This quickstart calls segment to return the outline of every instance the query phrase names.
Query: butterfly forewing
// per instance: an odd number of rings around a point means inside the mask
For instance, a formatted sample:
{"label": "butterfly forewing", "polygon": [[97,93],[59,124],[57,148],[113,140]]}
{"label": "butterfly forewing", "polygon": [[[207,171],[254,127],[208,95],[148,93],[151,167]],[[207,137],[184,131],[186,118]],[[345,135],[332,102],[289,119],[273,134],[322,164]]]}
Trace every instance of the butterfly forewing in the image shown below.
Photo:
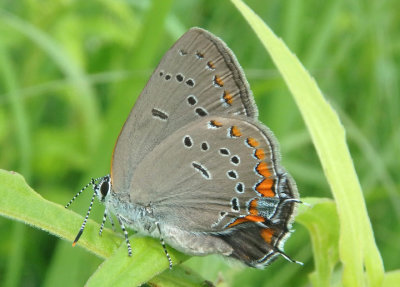
{"label": "butterfly forewing", "polygon": [[[253,118],[257,118],[257,110],[246,79],[235,57],[228,47],[218,38],[206,31],[198,28],[193,28],[183,35],[164,56],[135,104],[120,134],[113,153],[112,174],[113,191],[118,192],[127,192],[133,174],[139,162],[159,144],[175,131],[189,123],[210,115],[233,115]],[[122,164],[129,168],[121,169],[114,169],[113,166]]]}

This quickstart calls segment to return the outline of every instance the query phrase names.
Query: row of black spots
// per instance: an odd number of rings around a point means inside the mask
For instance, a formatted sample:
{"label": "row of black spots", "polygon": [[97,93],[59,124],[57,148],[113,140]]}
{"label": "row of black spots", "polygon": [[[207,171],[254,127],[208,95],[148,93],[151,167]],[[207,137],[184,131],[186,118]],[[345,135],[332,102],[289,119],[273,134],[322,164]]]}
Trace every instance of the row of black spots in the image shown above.
{"label": "row of black spots", "polygon": [[[193,140],[189,135],[185,135],[183,138],[183,143],[186,148],[190,148],[194,145]],[[210,147],[208,142],[207,141],[203,141],[200,145],[200,149],[203,151],[208,151]]]}
{"label": "row of black spots", "polygon": [[[204,108],[202,107],[198,107],[194,109],[195,114],[201,117],[207,116],[208,115],[208,111]],[[197,105],[198,101],[196,97],[194,95],[190,95],[187,97],[187,101],[190,106],[194,106]]]}
{"label": "row of black spots", "polygon": [[[175,75],[175,78],[178,83],[186,82],[185,83],[188,87],[192,88],[195,86],[195,82],[194,79],[190,78],[185,81],[185,77],[182,73],[179,73]],[[169,81],[172,79],[172,74],[166,72],[162,70],[160,70],[159,75],[160,77],[164,77],[164,80]]]}
{"label": "row of black spots", "polygon": [[[196,51],[195,53],[195,57],[198,59],[203,59],[204,57],[204,53],[200,52],[201,51]],[[178,52],[180,56],[184,56],[188,55],[188,52],[187,51],[183,49],[179,49]]]}
{"label": "row of black spots", "polygon": [[[207,70],[214,71],[216,68],[215,63],[211,60],[207,62],[205,67]],[[203,60],[205,56],[203,52],[197,51],[195,53],[195,57],[199,60]],[[187,51],[183,49],[179,49],[178,52],[180,56],[184,56],[188,55],[188,53]]]}
{"label": "row of black spots", "polygon": [[205,179],[210,180],[211,178],[211,174],[205,166],[197,162],[192,162],[192,167],[202,175]]}
{"label": "row of black spots", "polygon": [[[237,155],[233,155],[230,159],[230,161],[233,165],[238,166],[240,163],[240,157]],[[220,155],[223,156],[229,156],[230,154],[230,152],[228,148],[220,148],[219,151]]]}

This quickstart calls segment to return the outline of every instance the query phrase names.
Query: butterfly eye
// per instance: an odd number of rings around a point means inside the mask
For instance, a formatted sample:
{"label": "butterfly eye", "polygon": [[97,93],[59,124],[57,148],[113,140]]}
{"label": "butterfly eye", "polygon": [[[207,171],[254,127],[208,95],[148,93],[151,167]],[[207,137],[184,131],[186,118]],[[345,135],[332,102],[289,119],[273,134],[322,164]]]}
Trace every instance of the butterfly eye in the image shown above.
{"label": "butterfly eye", "polygon": [[107,181],[103,181],[101,184],[100,191],[102,195],[103,198],[107,195],[110,189],[110,183]]}

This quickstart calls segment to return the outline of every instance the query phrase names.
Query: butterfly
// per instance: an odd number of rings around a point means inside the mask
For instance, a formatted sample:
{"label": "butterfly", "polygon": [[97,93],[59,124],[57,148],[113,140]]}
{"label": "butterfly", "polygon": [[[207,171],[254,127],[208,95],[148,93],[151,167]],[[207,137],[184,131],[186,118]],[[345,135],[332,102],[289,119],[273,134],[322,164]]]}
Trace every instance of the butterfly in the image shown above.
{"label": "butterfly", "polygon": [[160,239],[171,268],[173,264],[164,242],[189,255],[205,255],[215,253],[234,258],[252,267],[263,268],[279,256],[299,264],[283,252],[284,241],[289,237],[297,206],[300,202],[295,181],[281,165],[278,144],[272,132],[258,120],[258,111],[247,80],[234,54],[221,39],[200,28],[192,28],[181,37],[163,57],[131,111],[120,133],[113,152],[111,174],[93,180],[77,194],[66,207],[88,186],[92,186],[94,191],[88,212],[74,243],[78,241],[84,230],[95,196],[106,205],[100,235],[107,217],[112,220],[111,214],[115,215],[125,235],[129,256],[132,251],[125,226],[145,235]]}

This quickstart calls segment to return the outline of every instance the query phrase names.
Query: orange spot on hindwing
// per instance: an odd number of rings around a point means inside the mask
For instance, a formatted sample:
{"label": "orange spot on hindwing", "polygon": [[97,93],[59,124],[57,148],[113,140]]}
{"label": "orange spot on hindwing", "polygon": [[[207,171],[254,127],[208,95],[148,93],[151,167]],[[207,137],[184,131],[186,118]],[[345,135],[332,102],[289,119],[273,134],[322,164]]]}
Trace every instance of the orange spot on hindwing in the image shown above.
{"label": "orange spot on hindwing", "polygon": [[225,91],[224,90],[223,96],[224,102],[229,105],[232,105],[233,101],[233,97],[229,92]]}
{"label": "orange spot on hindwing", "polygon": [[222,79],[217,75],[215,75],[214,78],[214,85],[218,86],[219,87],[223,87],[224,85],[224,83]]}
{"label": "orange spot on hindwing", "polygon": [[218,127],[222,127],[222,123],[217,121],[218,120],[211,120],[210,123],[212,126],[220,128]]}
{"label": "orange spot on hindwing", "polygon": [[265,154],[264,149],[260,148],[258,149],[256,149],[254,154],[257,159],[261,160],[265,159]]}
{"label": "orange spot on hindwing", "polygon": [[266,162],[261,162],[257,165],[256,170],[257,172],[264,177],[268,178],[269,176],[270,178],[271,174],[269,170],[268,166]]}
{"label": "orange spot on hindwing", "polygon": [[231,137],[238,137],[242,136],[242,134],[240,130],[237,126],[232,126],[230,132]]}
{"label": "orange spot on hindwing", "polygon": [[246,141],[248,145],[254,148],[258,146],[259,144],[259,142],[255,139],[251,137],[248,137]]}
{"label": "orange spot on hindwing", "polygon": [[207,68],[210,70],[215,70],[215,68],[216,68],[214,63],[212,61],[208,61],[207,64]]}
{"label": "orange spot on hindwing", "polygon": [[249,222],[263,222],[266,220],[261,216],[251,215],[247,215],[247,216],[239,218],[238,218],[227,227],[232,227],[242,223]]}
{"label": "orange spot on hindwing", "polygon": [[250,202],[249,207],[249,213],[252,215],[257,215],[258,213],[257,207],[258,201],[258,199],[254,199]]}
{"label": "orange spot on hindwing", "polygon": [[274,235],[274,230],[273,230],[269,228],[265,228],[267,229],[262,229],[260,233],[261,237],[266,241],[264,242],[271,243],[273,235]]}
{"label": "orange spot on hindwing", "polygon": [[272,188],[274,184],[274,180],[272,179],[265,179],[256,185],[256,191],[266,197],[274,197],[275,195],[274,190],[273,192]]}

